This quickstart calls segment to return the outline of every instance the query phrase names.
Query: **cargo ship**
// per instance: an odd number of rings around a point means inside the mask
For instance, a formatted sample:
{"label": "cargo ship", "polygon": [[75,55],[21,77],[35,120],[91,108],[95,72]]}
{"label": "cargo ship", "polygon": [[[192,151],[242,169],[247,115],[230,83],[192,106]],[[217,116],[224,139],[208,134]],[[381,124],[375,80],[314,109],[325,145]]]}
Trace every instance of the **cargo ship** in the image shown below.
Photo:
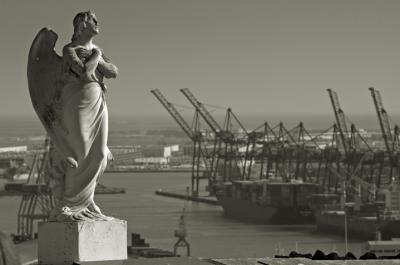
{"label": "cargo ship", "polygon": [[314,183],[292,182],[273,182],[266,180],[242,181],[238,180],[224,183],[217,189],[216,196],[223,209],[226,216],[242,221],[261,224],[308,224],[316,222],[313,210],[309,207],[309,202],[311,198],[311,194],[318,192],[319,186]]}
{"label": "cargo ship", "polygon": [[[348,236],[352,238],[360,238],[372,240],[376,239],[380,237],[385,240],[388,240],[400,237],[400,219],[386,219],[380,220],[378,225],[378,220],[377,216],[360,216],[353,214],[346,213]],[[340,234],[344,234],[345,220],[345,211],[322,211],[320,212],[316,212],[316,223],[318,230],[331,233]],[[377,236],[379,232],[380,236]]]}
{"label": "cargo ship", "polygon": [[342,194],[314,194],[311,199],[311,205],[315,213],[316,222],[316,226],[319,231],[344,235],[345,231],[345,226],[347,226],[347,234],[349,237],[356,238],[380,240],[380,239],[389,240],[393,238],[400,238],[400,183],[396,182],[377,192],[378,196],[369,202],[362,202],[357,198],[352,202],[346,202]]}

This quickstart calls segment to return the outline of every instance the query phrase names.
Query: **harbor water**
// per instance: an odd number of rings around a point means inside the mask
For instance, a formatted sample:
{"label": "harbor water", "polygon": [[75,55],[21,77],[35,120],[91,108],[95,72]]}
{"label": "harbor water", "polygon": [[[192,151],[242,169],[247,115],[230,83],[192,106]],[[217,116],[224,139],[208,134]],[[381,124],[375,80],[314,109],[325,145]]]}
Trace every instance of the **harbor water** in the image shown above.
{"label": "harbor water", "polygon": [[[186,187],[190,182],[190,173],[107,173],[100,179],[101,183],[111,187],[122,187],[126,189],[126,194],[108,195],[96,195],[95,200],[106,214],[128,220],[128,233],[140,233],[152,247],[171,250],[176,240],[173,235],[178,226],[179,219],[184,206],[188,233],[188,240],[191,245],[193,256],[206,257],[258,257],[273,256],[279,250],[287,254],[292,250],[305,253],[320,249],[325,252],[336,251],[340,253],[345,253],[344,235],[329,235],[318,233],[312,225],[303,226],[279,225],[259,225],[249,224],[225,218],[221,207],[197,202],[187,202],[177,199],[164,197],[156,195],[154,191],[160,188],[170,191],[185,191]],[[14,234],[17,228],[16,220],[20,197],[0,197],[0,230]],[[364,242],[349,239],[349,250],[358,256],[361,252]]]}

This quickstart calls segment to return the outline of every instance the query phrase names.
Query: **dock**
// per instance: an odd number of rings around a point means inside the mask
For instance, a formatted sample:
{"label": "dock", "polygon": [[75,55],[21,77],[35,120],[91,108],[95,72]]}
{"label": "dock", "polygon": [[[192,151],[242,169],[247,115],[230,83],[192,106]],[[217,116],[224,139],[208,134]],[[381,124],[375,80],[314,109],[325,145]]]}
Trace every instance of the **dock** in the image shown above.
{"label": "dock", "polygon": [[[191,173],[193,169],[179,168],[158,168],[160,169],[154,168],[132,168],[126,167],[128,168],[118,167],[109,167],[111,168],[107,168],[105,172],[108,173]],[[200,172],[204,172],[206,170],[200,170]]]}
{"label": "dock", "polygon": [[220,205],[217,199],[213,196],[195,196],[186,194],[183,192],[171,192],[165,191],[161,189],[159,189],[155,191],[156,196],[157,195],[162,196],[179,199],[185,200],[189,200],[191,201],[204,203],[212,205]]}

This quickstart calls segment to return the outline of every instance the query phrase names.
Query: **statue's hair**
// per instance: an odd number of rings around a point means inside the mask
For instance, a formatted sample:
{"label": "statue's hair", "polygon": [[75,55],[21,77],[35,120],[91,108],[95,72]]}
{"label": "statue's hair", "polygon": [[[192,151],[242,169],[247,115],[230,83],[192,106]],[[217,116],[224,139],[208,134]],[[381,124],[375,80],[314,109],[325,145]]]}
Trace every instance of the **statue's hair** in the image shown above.
{"label": "statue's hair", "polygon": [[74,41],[79,38],[80,35],[82,34],[83,28],[82,26],[87,22],[89,17],[95,15],[93,11],[88,10],[88,11],[78,13],[74,18],[73,20],[74,32],[72,37],[71,40]]}

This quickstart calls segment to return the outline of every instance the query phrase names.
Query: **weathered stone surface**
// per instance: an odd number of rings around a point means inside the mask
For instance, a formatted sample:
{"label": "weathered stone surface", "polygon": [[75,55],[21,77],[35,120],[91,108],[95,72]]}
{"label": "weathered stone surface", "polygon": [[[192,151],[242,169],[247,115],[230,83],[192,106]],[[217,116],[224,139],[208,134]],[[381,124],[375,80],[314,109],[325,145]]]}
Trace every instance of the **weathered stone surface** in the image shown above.
{"label": "weathered stone surface", "polygon": [[65,222],[43,222],[39,223],[38,255],[39,264],[50,264],[55,265],[72,264],[72,262],[85,262],[100,261],[123,260],[127,259],[127,223],[123,220],[114,219],[110,221],[97,221]]}

